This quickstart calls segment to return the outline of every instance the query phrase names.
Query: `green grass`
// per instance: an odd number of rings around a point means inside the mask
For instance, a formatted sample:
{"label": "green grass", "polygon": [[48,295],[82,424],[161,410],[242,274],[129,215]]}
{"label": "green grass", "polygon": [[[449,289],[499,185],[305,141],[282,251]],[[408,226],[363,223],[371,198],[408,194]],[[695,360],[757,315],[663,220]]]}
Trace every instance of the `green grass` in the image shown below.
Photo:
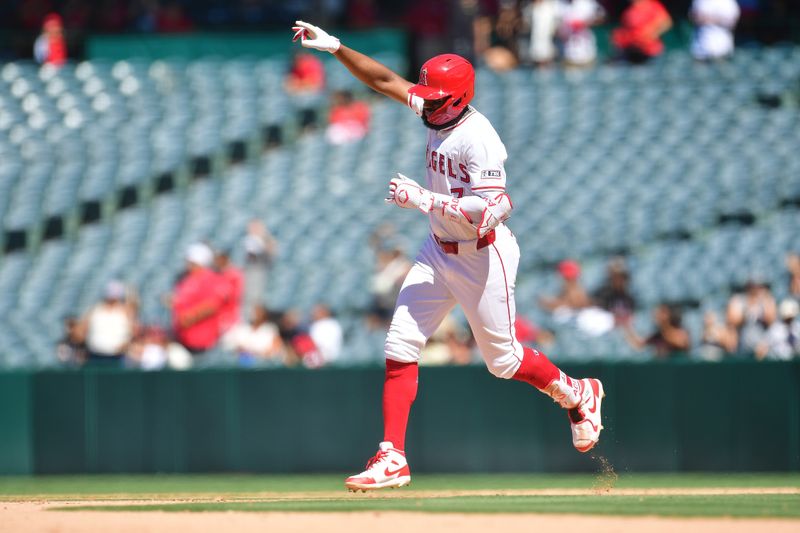
{"label": "green grass", "polygon": [[[440,513],[567,513],[613,515],[712,516],[800,518],[800,494],[641,495],[619,494],[579,495],[483,495],[451,496],[447,494],[433,494],[439,491],[554,489],[589,489],[606,483],[596,475],[515,474],[414,475],[413,494],[404,489],[367,495],[347,493],[343,487],[343,475],[129,475],[0,477],[0,500],[34,499],[87,500],[89,504],[64,508],[70,510],[198,512],[208,511],[305,512],[411,511]],[[622,474],[613,486],[628,489],[689,488],[800,488],[800,474]],[[91,500],[130,499],[141,500],[141,505],[92,505]],[[193,498],[203,500],[168,504],[156,500]],[[280,493],[308,493],[306,497],[283,497]],[[209,500],[219,495],[223,501]],[[430,498],[419,492],[431,492]]]}
{"label": "green grass", "polygon": [[[226,475],[89,475],[67,476],[0,476],[0,498],[18,498],[34,496],[65,496],[78,498],[82,495],[99,495],[200,494],[241,494],[261,492],[318,492],[343,490],[344,474],[308,475]],[[413,489],[421,491],[515,489],[559,489],[592,488],[604,480],[596,475],[578,474],[421,474],[413,477]],[[628,474],[622,473],[614,485],[618,488],[665,488],[776,487],[800,487],[800,474]]]}
{"label": "green grass", "polygon": [[299,512],[407,511],[445,513],[526,513],[616,515],[707,516],[799,518],[800,514],[800,495],[764,495],[684,496],[481,496],[422,498],[359,498],[355,496],[336,499],[240,502],[213,502],[120,506],[72,506],[62,510],[201,512],[221,511],[266,512],[270,511]]}

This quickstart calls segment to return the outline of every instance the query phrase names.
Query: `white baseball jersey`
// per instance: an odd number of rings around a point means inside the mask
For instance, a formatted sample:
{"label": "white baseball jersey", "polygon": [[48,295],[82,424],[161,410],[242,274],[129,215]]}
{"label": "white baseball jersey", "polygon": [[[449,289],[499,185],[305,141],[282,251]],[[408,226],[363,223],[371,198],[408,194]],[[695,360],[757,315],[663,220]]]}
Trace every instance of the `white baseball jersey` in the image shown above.
{"label": "white baseball jersey", "polygon": [[[448,218],[435,213],[429,214],[432,232],[442,241],[458,241],[457,253],[447,253],[432,236],[426,240],[402,286],[385,345],[385,357],[399,362],[417,362],[427,340],[454,306],[460,304],[469,323],[479,349],[490,371],[498,377],[511,378],[519,368],[524,353],[514,331],[515,310],[514,291],[519,252],[515,237],[503,223],[495,227],[493,243],[484,238],[480,248],[474,220],[470,224],[467,213],[463,219]],[[496,131],[482,114],[471,108],[456,125],[443,130],[428,129],[426,156],[426,186],[433,192],[458,198],[477,196],[492,199],[505,193],[506,177],[504,166],[507,152]],[[408,104],[420,116],[424,100],[410,96]]]}
{"label": "white baseball jersey", "polygon": [[[470,107],[465,116],[456,125],[444,130],[428,129],[426,153],[426,188],[434,192],[460,198],[473,195],[490,199],[505,192],[506,178],[504,163],[507,158],[506,148],[491,124],[485,116]],[[472,225],[448,220],[431,213],[429,217],[433,233],[443,240],[452,241],[476,240],[475,229]],[[409,105],[421,117],[424,100],[410,95]]]}

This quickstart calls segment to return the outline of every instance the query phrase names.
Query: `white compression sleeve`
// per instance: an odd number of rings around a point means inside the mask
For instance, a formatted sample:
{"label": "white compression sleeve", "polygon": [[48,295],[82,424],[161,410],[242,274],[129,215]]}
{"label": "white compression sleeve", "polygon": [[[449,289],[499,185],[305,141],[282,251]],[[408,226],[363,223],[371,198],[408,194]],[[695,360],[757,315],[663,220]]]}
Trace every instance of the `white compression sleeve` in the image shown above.
{"label": "white compression sleeve", "polygon": [[513,206],[507,194],[499,194],[493,199],[489,199],[478,196],[469,196],[458,198],[438,193],[431,193],[433,197],[433,205],[431,212],[437,215],[455,222],[466,223],[477,229],[478,237],[481,237],[509,218]]}

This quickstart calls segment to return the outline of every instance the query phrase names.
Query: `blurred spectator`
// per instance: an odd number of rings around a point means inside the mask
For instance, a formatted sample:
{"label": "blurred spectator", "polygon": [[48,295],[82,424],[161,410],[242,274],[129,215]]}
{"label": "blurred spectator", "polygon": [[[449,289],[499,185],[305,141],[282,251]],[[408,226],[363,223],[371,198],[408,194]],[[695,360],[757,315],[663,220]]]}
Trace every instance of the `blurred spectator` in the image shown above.
{"label": "blurred spectator", "polygon": [[412,265],[410,261],[401,248],[397,247],[389,250],[378,250],[376,260],[376,271],[371,278],[370,287],[373,297],[372,307],[369,318],[373,327],[388,327],[402,284]]}
{"label": "blurred spectator", "polygon": [[565,260],[558,264],[558,271],[562,279],[562,287],[558,295],[551,297],[542,297],[539,301],[541,307],[551,312],[556,323],[572,323],[587,335],[600,336],[609,332],[614,326],[614,316],[609,312],[594,305],[587,292],[580,282],[581,269],[579,264],[572,260]]}
{"label": "blurred spectator", "polygon": [[473,340],[470,330],[462,326],[450,312],[431,336],[423,349],[420,364],[427,366],[438,366],[451,364],[464,365],[472,362],[472,348]]}
{"label": "blurred spectator", "polygon": [[308,368],[315,368],[322,365],[322,357],[313,340],[309,334],[307,325],[303,324],[300,312],[295,309],[290,309],[282,314],[278,323],[280,336],[286,348],[287,354],[287,364],[291,365],[299,363]]}
{"label": "blurred spectator", "polygon": [[689,13],[690,18],[697,27],[691,45],[691,53],[696,60],[712,60],[725,58],[731,56],[734,50],[734,40],[733,31],[738,21],[740,14],[740,8],[735,0],[694,0]]}
{"label": "blurred spectator", "polygon": [[769,326],[775,321],[777,313],[776,304],[774,298],[766,285],[754,279],[747,281],[744,292],[735,294],[729,299],[727,310],[727,324],[737,332],[739,343],[739,351],[750,353],[754,353],[759,345],[763,340]]}
{"label": "blurred spectator", "polygon": [[555,340],[554,334],[550,331],[539,327],[528,319],[517,313],[514,324],[514,328],[517,340],[524,345],[528,346],[545,348],[551,346]]}
{"label": "blurred spectator", "polygon": [[312,309],[311,318],[311,322],[309,328],[309,335],[317,349],[320,359],[314,366],[324,366],[336,361],[340,358],[343,342],[343,331],[339,322],[333,315],[331,311],[326,305],[318,304]]}
{"label": "blurred spectator", "polygon": [[480,0],[449,0],[450,10],[447,29],[449,43],[447,47],[449,52],[462,56],[472,63],[476,63],[476,31],[478,23],[483,19],[485,10]]}
{"label": "blurred spectator", "polygon": [[711,311],[707,311],[704,315],[702,339],[698,351],[699,358],[706,361],[721,361],[728,354],[732,354],[736,352],[738,343],[736,331],[719,318],[715,312]]}
{"label": "blurred spectator", "polygon": [[562,0],[561,17],[558,34],[562,42],[564,63],[568,66],[579,67],[585,67],[594,63],[597,56],[597,46],[595,36],[590,27],[600,24],[603,20],[605,13],[602,7],[594,0]]}
{"label": "blurred spectator", "polygon": [[263,25],[270,17],[269,8],[263,0],[240,0],[239,4],[237,7],[238,20],[247,25]]}
{"label": "blurred spectator", "polygon": [[164,5],[157,8],[156,15],[156,30],[163,33],[174,33],[187,32],[193,30],[193,25],[191,21],[185,13],[180,2],[173,0],[168,0]]}
{"label": "blurred spectator", "polygon": [[220,336],[220,314],[228,297],[228,284],[216,273],[211,268],[213,261],[213,253],[209,247],[202,243],[196,243],[189,246],[185,256],[187,268],[186,274],[176,285],[172,299],[172,310],[173,326],[176,338],[185,348],[195,355],[200,354],[214,347]]}
{"label": "blurred spectator", "polygon": [[169,361],[168,350],[168,337],[166,333],[162,328],[155,326],[149,326],[144,328],[140,337],[133,342],[128,354],[129,361],[133,366],[150,371],[160,370],[166,367]]}
{"label": "blurred spectator", "polygon": [[130,16],[129,3],[123,0],[103,0],[99,7],[95,17],[96,23],[96,27],[103,32],[119,32],[127,30],[130,20]]}
{"label": "blurred spectator", "polygon": [[628,321],[624,326],[625,338],[634,349],[639,350],[651,348],[656,358],[664,358],[688,352],[691,345],[689,332],[683,327],[681,311],[675,307],[660,303],[653,311],[653,320],[656,326],[656,331],[646,338],[639,336]]}
{"label": "blurred spectator", "polygon": [[592,303],[586,291],[580,282],[581,269],[579,264],[571,259],[560,262],[557,268],[562,280],[562,288],[556,296],[544,296],[539,299],[540,306],[546,310],[552,312],[556,320],[562,322],[568,321],[575,316],[577,311],[590,307]]}
{"label": "blurred spectator", "polygon": [[113,280],[108,283],[105,289],[104,299],[89,310],[84,318],[89,362],[96,363],[113,363],[120,364],[134,336],[136,325],[136,311],[133,299],[128,299],[125,285],[119,281]]}
{"label": "blurred spectator", "polygon": [[598,306],[612,314],[616,325],[629,321],[636,307],[636,302],[630,290],[630,277],[624,259],[620,258],[610,259],[607,269],[607,278],[603,285],[596,290],[593,296],[593,300]]}
{"label": "blurred spectator", "polygon": [[61,16],[55,13],[51,13],[45,17],[42,27],[42,33],[39,35],[34,44],[34,57],[39,63],[59,67],[63,65],[67,59],[67,50],[62,21]]}
{"label": "blurred spectator", "polygon": [[85,330],[80,320],[73,316],[69,316],[64,319],[64,335],[58,344],[56,352],[59,362],[67,366],[81,366],[88,360],[88,354],[85,342]]}
{"label": "blurred spectator", "polygon": [[283,346],[278,327],[273,321],[268,309],[262,305],[257,305],[252,308],[250,321],[237,324],[223,337],[222,343],[226,350],[235,352],[238,356],[240,366],[253,366],[259,359],[279,363],[283,362]]}
{"label": "blurred spectator", "polygon": [[404,11],[404,21],[411,34],[410,38],[412,49],[412,60],[411,71],[418,72],[422,63],[432,57],[450,51],[446,38],[449,20],[449,6],[447,1],[412,0]]}
{"label": "blurred spectator", "polygon": [[502,0],[496,19],[493,23],[489,17],[481,17],[476,24],[476,39],[477,43],[476,50],[482,53],[482,59],[489,68],[498,72],[508,71],[516,67],[518,63],[518,43],[519,33],[523,25],[516,3],[509,0]]}
{"label": "blurred spectator", "polygon": [[555,40],[555,36],[559,26],[560,14],[560,0],[531,0],[523,9],[522,21],[523,26],[530,30],[530,37],[527,58],[536,65],[543,66],[549,65],[556,59],[557,51]]}
{"label": "blurred spectator", "polygon": [[800,321],[797,316],[800,312],[800,304],[794,299],[784,299],[780,304],[778,312],[780,319],[772,323],[768,329],[764,338],[756,349],[756,358],[760,360],[766,359],[775,360],[789,360],[800,355]]}
{"label": "blurred spectator", "polygon": [[220,312],[219,320],[221,333],[223,334],[236,324],[240,322],[240,311],[242,304],[242,298],[244,286],[244,274],[238,267],[233,264],[227,251],[220,250],[215,254],[214,261],[214,268],[228,286],[226,294],[227,298]]}
{"label": "blurred spectator", "polygon": [[350,29],[370,29],[375,27],[378,22],[378,10],[374,0],[352,0],[348,2],[346,22]]}
{"label": "blurred spectator", "polygon": [[470,328],[461,328],[461,329],[449,332],[446,336],[445,340],[450,354],[451,364],[458,365],[467,365],[473,362],[473,349],[474,341]]}
{"label": "blurred spectator", "polygon": [[797,301],[800,302],[800,255],[793,253],[789,253],[786,258],[786,266],[789,278],[788,285],[789,295]]}
{"label": "blurred spectator", "polygon": [[60,11],[63,16],[63,20],[64,26],[68,28],[72,31],[84,31],[89,27],[92,16],[92,6],[85,0],[67,0],[62,6]]}
{"label": "blurred spectator", "polygon": [[269,271],[277,252],[277,242],[262,221],[257,219],[252,219],[248,224],[247,233],[243,241],[246,256],[244,270],[244,309],[249,309],[263,301],[266,291]]}
{"label": "blurred spectator", "polygon": [[370,113],[369,107],[365,102],[354,100],[352,93],[345,90],[332,93],[329,123],[326,133],[326,137],[329,142],[337,145],[357,141],[366,136],[369,127]]}
{"label": "blurred spectator", "polygon": [[300,51],[293,56],[284,84],[286,91],[292,96],[299,111],[299,117],[300,127],[304,129],[310,129],[316,126],[318,118],[316,110],[325,87],[325,72],[324,65],[319,57],[308,52]]}
{"label": "blurred spectator", "polygon": [[634,64],[644,63],[662,54],[664,50],[664,45],[660,37],[672,27],[672,20],[668,12],[658,0],[631,0],[631,4],[622,15],[621,26],[613,31],[612,40],[619,52],[622,59]]}
{"label": "blurred spectator", "polygon": [[158,0],[139,0],[133,3],[133,12],[132,17],[134,21],[134,26],[137,31],[149,33],[154,32],[158,29],[159,5]]}

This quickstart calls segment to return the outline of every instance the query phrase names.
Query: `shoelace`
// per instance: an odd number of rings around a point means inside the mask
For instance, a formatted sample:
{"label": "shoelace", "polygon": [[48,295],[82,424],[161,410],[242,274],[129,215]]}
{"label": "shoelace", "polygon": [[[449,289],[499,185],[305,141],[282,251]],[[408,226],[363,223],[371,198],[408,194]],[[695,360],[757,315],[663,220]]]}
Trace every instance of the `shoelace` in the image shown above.
{"label": "shoelace", "polygon": [[546,393],[551,397],[551,399],[561,407],[567,409],[579,409],[584,402],[585,387],[582,381],[581,383],[578,396],[579,396],[579,402],[578,406],[571,408],[567,405],[568,395],[562,392],[560,388],[554,383],[550,388],[546,389]]}
{"label": "shoelace", "polygon": [[564,403],[568,395],[564,394],[558,394],[557,391],[553,391],[552,396],[551,396],[554,402],[555,403],[559,404],[561,407],[565,407]]}
{"label": "shoelace", "polygon": [[566,403],[567,399],[567,393],[561,393],[561,391],[554,383],[547,392],[553,401],[563,408],[568,408]]}
{"label": "shoelace", "polygon": [[368,461],[366,465],[366,470],[368,470],[374,465],[383,459],[388,455],[388,451],[380,450],[377,454]]}

